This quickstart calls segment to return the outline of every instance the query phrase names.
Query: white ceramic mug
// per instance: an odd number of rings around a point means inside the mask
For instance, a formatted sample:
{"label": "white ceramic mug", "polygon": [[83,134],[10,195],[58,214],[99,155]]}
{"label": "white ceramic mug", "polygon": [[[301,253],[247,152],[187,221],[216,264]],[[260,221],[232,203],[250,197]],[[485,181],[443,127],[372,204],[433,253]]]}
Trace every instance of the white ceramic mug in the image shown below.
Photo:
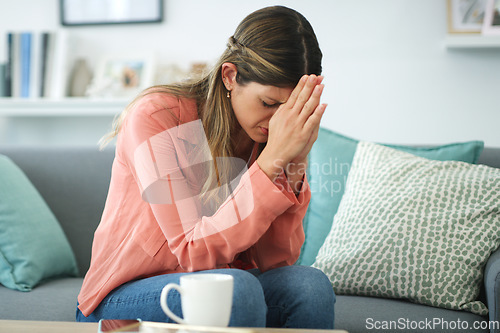
{"label": "white ceramic mug", "polygon": [[[170,283],[165,286],[162,291],[160,301],[162,309],[170,318],[179,323],[183,324],[209,326],[227,327],[230,321],[233,293],[233,276],[226,274],[204,273],[185,275],[180,278],[180,286],[174,283]],[[177,290],[181,296],[181,306],[184,318],[183,319],[174,314],[168,307],[167,302],[167,295],[171,289]]]}

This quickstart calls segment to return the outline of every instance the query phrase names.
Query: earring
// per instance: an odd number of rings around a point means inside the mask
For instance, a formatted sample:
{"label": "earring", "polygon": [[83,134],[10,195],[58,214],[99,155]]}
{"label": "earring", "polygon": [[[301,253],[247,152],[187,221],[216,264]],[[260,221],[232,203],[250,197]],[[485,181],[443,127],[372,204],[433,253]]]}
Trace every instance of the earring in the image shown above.
{"label": "earring", "polygon": [[229,99],[231,98],[230,91],[227,91],[226,97]]}

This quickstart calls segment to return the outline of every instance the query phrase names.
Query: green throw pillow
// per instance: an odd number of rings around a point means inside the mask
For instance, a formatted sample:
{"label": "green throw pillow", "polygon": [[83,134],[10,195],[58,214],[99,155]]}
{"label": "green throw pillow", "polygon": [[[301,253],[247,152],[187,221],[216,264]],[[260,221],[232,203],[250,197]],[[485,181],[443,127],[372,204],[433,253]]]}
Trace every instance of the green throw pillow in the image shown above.
{"label": "green throw pillow", "polygon": [[76,276],[78,272],[75,257],[63,231],[55,217],[41,196],[22,171],[7,157],[0,154],[0,283],[9,288],[22,291],[29,291],[42,280],[57,276]]}
{"label": "green throw pillow", "polygon": [[416,303],[456,310],[464,310],[481,315],[486,315],[488,311],[485,305],[477,300],[483,280],[483,270],[490,255],[500,244],[500,169],[454,161],[434,161],[372,143],[361,142],[358,146],[347,182],[346,189],[331,229],[313,265],[323,271],[330,279],[337,294],[359,295],[406,299]]}
{"label": "green throw pillow", "polygon": [[[303,222],[306,237],[297,264],[304,265],[311,265],[314,261],[319,249],[323,243],[331,227],[332,221],[337,210],[345,189],[345,182],[347,178],[355,151],[359,141],[321,127],[317,141],[309,154],[308,179],[312,194],[311,200]],[[471,141],[430,147],[415,147],[399,145],[385,145],[393,148],[411,153],[415,155],[435,160],[451,160],[476,163],[484,147],[484,143],[480,141]]]}

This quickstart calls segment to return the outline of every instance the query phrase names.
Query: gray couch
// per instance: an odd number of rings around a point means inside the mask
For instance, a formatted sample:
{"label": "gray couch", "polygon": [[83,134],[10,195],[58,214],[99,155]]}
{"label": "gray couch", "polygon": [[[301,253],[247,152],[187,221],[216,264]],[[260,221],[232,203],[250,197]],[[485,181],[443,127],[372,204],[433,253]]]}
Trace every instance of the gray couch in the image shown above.
{"label": "gray couch", "polygon": [[[99,152],[95,147],[49,148],[13,148],[5,147],[0,149],[0,153],[9,156],[26,174],[41,194],[61,224],[75,253],[81,275],[83,276],[89,267],[93,233],[99,222],[106,198],[114,152],[110,150]],[[345,329],[352,333],[377,331],[374,326],[384,322],[401,320],[410,325],[424,325],[437,319],[454,323],[466,321],[469,327],[468,332],[489,332],[489,329],[472,329],[474,321],[486,325],[489,319],[469,313],[430,307],[397,300],[352,296],[338,296],[335,308],[336,328]],[[64,278],[48,281],[25,293],[8,289],[0,285],[0,319],[66,321],[74,321],[75,316],[76,298],[82,282],[82,277],[75,278]],[[500,321],[500,250],[491,256],[485,271],[485,286],[481,297],[490,310],[490,320]],[[481,157],[479,163],[500,168],[500,148],[486,148]],[[431,329],[427,326],[407,331],[420,332],[447,332],[443,329]],[[385,329],[378,331],[390,332],[398,330]],[[448,332],[464,331],[459,328]]]}

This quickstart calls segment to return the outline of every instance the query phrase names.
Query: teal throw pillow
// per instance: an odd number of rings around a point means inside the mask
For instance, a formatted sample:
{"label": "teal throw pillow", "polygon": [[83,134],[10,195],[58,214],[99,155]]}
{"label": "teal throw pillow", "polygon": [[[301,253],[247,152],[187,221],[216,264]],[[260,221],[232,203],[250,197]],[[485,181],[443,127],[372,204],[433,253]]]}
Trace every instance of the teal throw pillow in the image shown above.
{"label": "teal throw pillow", "polygon": [[[311,265],[314,261],[318,252],[328,233],[344,192],[345,184],[357,146],[359,141],[324,128],[320,128],[319,135],[309,155],[308,178],[312,194],[311,200],[303,222],[306,237],[297,264],[302,265]],[[435,160],[452,160],[470,163],[476,163],[484,147],[484,143],[480,141],[470,141],[429,147],[416,147],[400,145],[385,145],[387,146],[419,156]]]}
{"label": "teal throw pillow", "polygon": [[488,257],[500,246],[500,169],[454,161],[434,161],[372,143],[361,142],[358,146],[348,178],[345,192],[329,234],[320,250],[313,266],[322,270],[329,277],[336,294],[357,295],[404,299],[421,304],[455,310],[462,310],[485,316],[489,311],[478,298],[483,281],[483,273]]}
{"label": "teal throw pillow", "polygon": [[21,291],[29,291],[43,280],[58,276],[76,276],[78,272],[76,261],[72,250],[64,233],[55,217],[39,193],[19,167],[14,164],[8,157],[0,155],[0,283],[8,288]]}

